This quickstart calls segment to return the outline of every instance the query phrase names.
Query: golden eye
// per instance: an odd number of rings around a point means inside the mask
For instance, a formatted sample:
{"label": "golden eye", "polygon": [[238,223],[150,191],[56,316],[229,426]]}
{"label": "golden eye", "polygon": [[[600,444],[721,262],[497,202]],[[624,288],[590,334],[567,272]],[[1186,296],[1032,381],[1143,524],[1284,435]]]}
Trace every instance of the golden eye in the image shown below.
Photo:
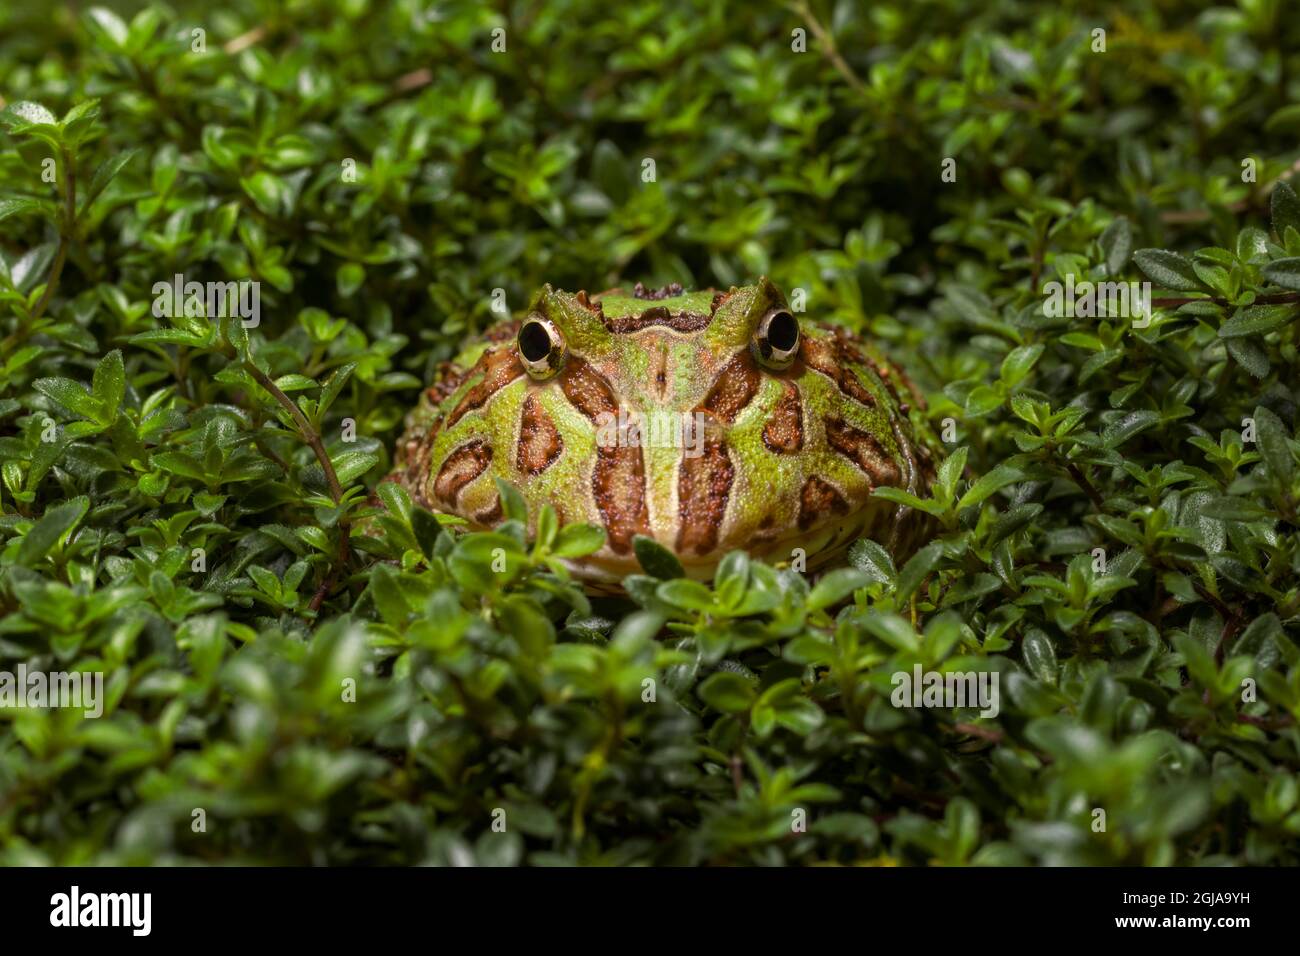
{"label": "golden eye", "polygon": [[798,321],[786,308],[776,307],[767,311],[759,321],[752,343],[753,354],[760,364],[770,369],[781,370],[790,367],[798,353],[800,338]]}
{"label": "golden eye", "polygon": [[563,362],[565,351],[565,343],[562,333],[550,320],[539,316],[534,316],[527,319],[520,327],[517,338],[517,346],[521,360],[530,376],[538,380],[548,379],[558,372]]}

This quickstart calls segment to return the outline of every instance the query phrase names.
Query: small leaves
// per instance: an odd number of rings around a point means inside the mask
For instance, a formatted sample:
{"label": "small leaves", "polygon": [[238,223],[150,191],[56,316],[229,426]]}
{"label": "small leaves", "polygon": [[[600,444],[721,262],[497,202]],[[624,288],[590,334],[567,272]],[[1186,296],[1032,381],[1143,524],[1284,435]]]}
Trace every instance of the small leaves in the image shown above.
{"label": "small leaves", "polygon": [[633,547],[638,561],[647,574],[662,580],[684,577],[685,572],[678,558],[652,538],[642,535],[636,535],[633,539]]}
{"label": "small leaves", "polygon": [[1223,338],[1233,338],[1264,334],[1284,326],[1300,315],[1300,305],[1283,304],[1279,305],[1251,306],[1240,309],[1219,328],[1219,335]]}
{"label": "small leaves", "polygon": [[52,126],[57,124],[57,119],[53,113],[39,103],[28,101],[20,101],[9,104],[0,115],[0,120],[12,130],[19,130],[28,125],[47,125]]}
{"label": "small leaves", "polygon": [[1267,407],[1259,406],[1254,409],[1254,417],[1257,427],[1261,456],[1267,467],[1272,482],[1283,494],[1289,494],[1295,477],[1295,457],[1290,445],[1290,439],[1285,427],[1279,418]]}
{"label": "small leaves", "polygon": [[1270,199],[1273,229],[1279,238],[1284,240],[1286,229],[1293,228],[1300,232],[1300,198],[1287,182],[1278,182],[1274,188]]}
{"label": "small leaves", "polygon": [[95,200],[131,161],[137,153],[137,149],[129,149],[121,152],[104,161],[96,170],[82,198],[80,210],[82,216]]}
{"label": "small leaves", "polygon": [[[1293,866],[1300,863],[1298,481],[1300,210],[1290,170],[1300,118],[1283,79],[1300,75],[1292,22],[1260,2],[1192,21],[1183,7],[1140,0],[1107,53],[1071,13],[954,4],[797,4],[793,19],[734,2],[692,17],[656,0],[636,13],[576,0],[558,17],[512,20],[503,57],[474,4],[401,4],[379,17],[337,3],[234,6],[206,24],[156,3],[93,5],[49,23],[18,14],[6,21],[0,280],[0,670],[104,674],[103,714],[40,706],[0,715],[0,864],[535,865]],[[590,293],[592,311],[546,299],[619,407],[693,410],[746,339],[758,276],[769,276],[809,337],[832,347],[760,380],[734,421],[713,421],[730,465],[717,554],[678,553],[682,449],[645,444],[617,479],[642,483],[647,520],[628,548],[609,538],[591,484],[597,453],[573,381],[480,378],[483,350],[507,345],[543,285]],[[656,326],[606,341],[595,292],[682,282],[711,323],[697,334]],[[563,446],[539,475],[520,465],[524,398],[539,399]],[[436,447],[487,438],[492,467],[439,478],[426,463]],[[798,391],[802,446],[775,452],[761,434],[790,386]],[[811,524],[796,488],[815,475],[844,499]],[[827,442],[831,415],[873,438],[852,458]],[[875,375],[841,379],[860,353]]]}
{"label": "small leaves", "polygon": [[1133,240],[1131,226],[1126,218],[1120,217],[1114,220],[1103,232],[1099,240],[1107,269],[1107,274],[1112,277],[1118,277],[1122,275],[1133,252]]}
{"label": "small leaves", "polygon": [[21,539],[17,554],[18,563],[28,566],[32,566],[48,555],[61,544],[84,517],[89,507],[89,499],[83,496],[50,508],[27,532]]}
{"label": "small leaves", "polygon": [[1264,277],[1273,283],[1287,289],[1300,289],[1300,257],[1279,258],[1264,266],[1263,271]]}
{"label": "small leaves", "polygon": [[1177,253],[1158,249],[1140,249],[1134,255],[1135,263],[1153,282],[1162,287],[1174,290],[1189,291],[1201,291],[1202,285],[1192,261]]}

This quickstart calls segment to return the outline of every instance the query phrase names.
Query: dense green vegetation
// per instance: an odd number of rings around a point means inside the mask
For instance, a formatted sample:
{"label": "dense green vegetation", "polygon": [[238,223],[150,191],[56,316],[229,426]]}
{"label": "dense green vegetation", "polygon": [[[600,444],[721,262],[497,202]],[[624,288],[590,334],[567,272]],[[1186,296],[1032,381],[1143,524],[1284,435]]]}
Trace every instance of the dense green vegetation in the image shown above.
{"label": "dense green vegetation", "polygon": [[[551,863],[1300,863],[1300,616],[1297,443],[1300,200],[1287,184],[1300,165],[1300,25],[1274,0],[1201,10],[1197,3],[1053,4],[951,0],[933,3],[466,3],[235,0],[227,4],[5,5],[0,12],[0,220],[0,668],[104,672],[105,713],[0,708],[0,862]],[[649,554],[625,601],[588,601],[555,561],[594,545],[583,527],[460,535],[383,485],[388,514],[364,523],[402,418],[439,363],[490,322],[493,289],[517,309],[541,283],[596,290],[620,280],[726,287],[762,274],[808,293],[808,315],[872,335],[915,376],[952,451],[929,500],[943,533],[900,568],[869,541],[820,581],[734,555],[711,588],[675,579],[673,561]],[[999,673],[1001,713],[892,707],[891,675],[917,666]],[[155,314],[155,283],[257,280],[260,323]],[[1045,283],[1151,280],[1155,317],[1044,315]],[[505,574],[488,567],[495,547],[509,554]]]}

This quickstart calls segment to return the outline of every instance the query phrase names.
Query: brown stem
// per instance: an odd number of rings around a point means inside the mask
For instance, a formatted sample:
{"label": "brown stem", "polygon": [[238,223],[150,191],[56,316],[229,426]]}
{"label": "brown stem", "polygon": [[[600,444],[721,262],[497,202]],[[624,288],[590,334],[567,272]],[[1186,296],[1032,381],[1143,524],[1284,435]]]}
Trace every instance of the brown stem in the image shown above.
{"label": "brown stem", "polygon": [[743,765],[742,760],[739,754],[734,754],[730,757],[729,764],[735,794],[739,799],[743,786]]}
{"label": "brown stem", "polygon": [[[244,361],[245,367],[256,381],[290,414],[302,437],[313,451],[325,474],[331,496],[336,506],[342,502],[343,490],[322,439],[302,412],[287,394],[276,385],[273,380],[250,361]],[[350,554],[349,538],[352,524],[345,513],[339,520],[340,538],[338,556],[309,603],[311,611],[318,611],[334,585],[339,568],[346,564]]]}
{"label": "brown stem", "polygon": [[1074,462],[1066,462],[1066,468],[1073,480],[1088,496],[1099,512],[1104,510],[1104,500],[1080,468]]}
{"label": "brown stem", "polygon": [[321,465],[328,483],[331,496],[337,506],[342,501],[343,491],[327,451],[321,438],[312,427],[306,417],[293,401],[263,372],[252,361],[245,361],[245,367],[256,381],[290,414],[303,439],[311,448]]}
{"label": "brown stem", "polygon": [[971,723],[959,722],[953,725],[954,730],[968,735],[975,736],[994,743],[1000,743],[1004,736],[1003,732],[995,728],[982,727]]}
{"label": "brown stem", "polygon": [[55,258],[44,291],[31,316],[33,321],[41,316],[50,302],[57,287],[69,248],[72,242],[76,224],[75,205],[76,179],[75,163],[67,149],[63,147],[60,151],[63,166],[64,182],[64,214]]}
{"label": "brown stem", "polygon": [[1295,723],[1290,714],[1284,714],[1277,717],[1258,717],[1239,713],[1235,718],[1236,722],[1249,724],[1267,730],[1277,730],[1289,727]]}
{"label": "brown stem", "polygon": [[228,55],[235,55],[264,39],[268,32],[264,25],[259,25],[226,42],[223,46],[223,51]]}
{"label": "brown stem", "polygon": [[[1225,209],[1234,214],[1239,214],[1247,211],[1253,207],[1262,204],[1263,200],[1277,183],[1292,176],[1300,171],[1300,159],[1297,159],[1290,167],[1277,176],[1257,186],[1248,198],[1226,205]],[[1203,209],[1190,209],[1188,210],[1169,210],[1161,212],[1160,221],[1171,224],[1193,224],[1208,221],[1211,217],[1211,211]]]}
{"label": "brown stem", "polygon": [[[1151,301],[1152,307],[1159,307],[1172,308],[1193,302],[1209,302],[1220,305],[1226,306],[1230,304],[1226,298],[1217,296],[1203,297],[1176,297],[1156,298]],[[1300,302],[1300,293],[1295,292],[1266,295],[1257,297],[1252,304],[1260,305],[1293,303]]]}
{"label": "brown stem", "polygon": [[833,37],[813,14],[806,0],[795,0],[790,5],[791,10],[808,22],[809,28],[819,43],[827,59],[857,93],[866,95],[868,91],[860,79],[839,52]]}

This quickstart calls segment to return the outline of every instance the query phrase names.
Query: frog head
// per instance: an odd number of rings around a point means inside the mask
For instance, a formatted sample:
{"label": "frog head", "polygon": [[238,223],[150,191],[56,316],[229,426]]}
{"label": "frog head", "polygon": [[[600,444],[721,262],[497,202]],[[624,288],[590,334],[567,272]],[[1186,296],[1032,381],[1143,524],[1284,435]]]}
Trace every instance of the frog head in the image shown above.
{"label": "frog head", "polygon": [[769,280],[725,292],[617,288],[595,296],[543,287],[519,320],[497,327],[475,350],[450,366],[428,392],[399,449],[399,478],[430,508],[462,516],[476,526],[489,527],[502,516],[495,478],[520,488],[532,522],[548,503],[564,522],[587,521],[607,529],[605,547],[573,569],[588,579],[615,581],[638,569],[632,539],[645,534],[674,553],[693,577],[708,578],[725,552],[738,548],[776,560],[825,557],[860,535],[898,536],[896,507],[870,494],[878,486],[898,486],[921,492],[932,470],[929,448],[918,442],[896,383],[900,375],[862,343],[799,315]]}

